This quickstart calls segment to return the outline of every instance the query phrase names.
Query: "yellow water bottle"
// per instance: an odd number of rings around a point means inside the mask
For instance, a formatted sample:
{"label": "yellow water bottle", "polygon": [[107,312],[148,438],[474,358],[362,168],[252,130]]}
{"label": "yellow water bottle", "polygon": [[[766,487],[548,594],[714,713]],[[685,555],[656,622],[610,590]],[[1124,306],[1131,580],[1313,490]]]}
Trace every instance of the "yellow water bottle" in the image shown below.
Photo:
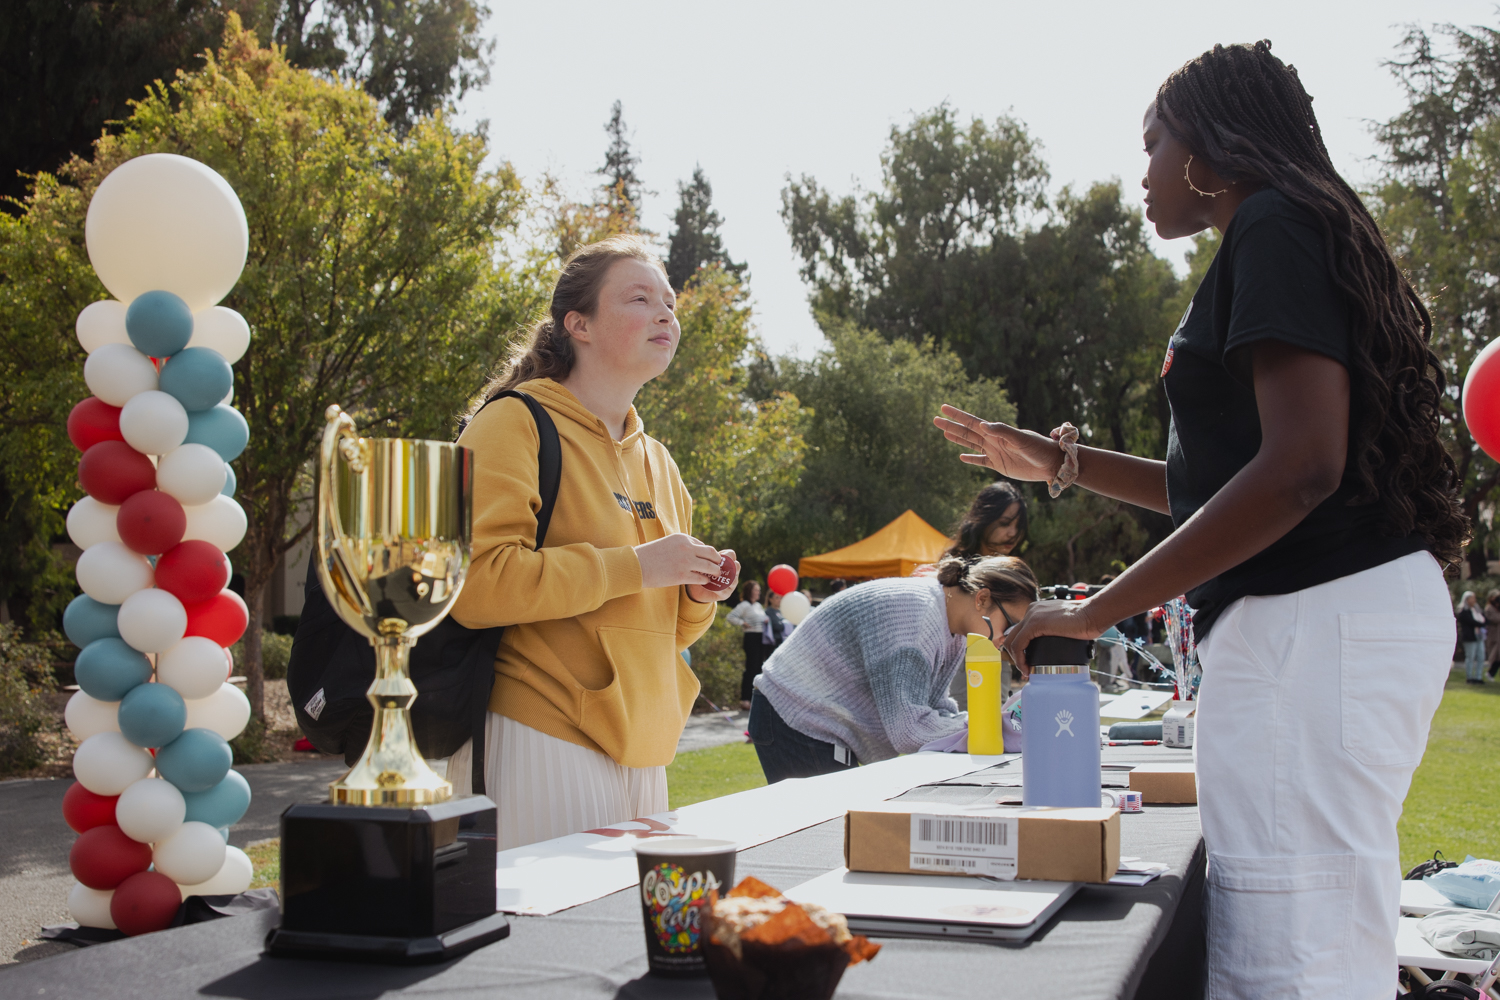
{"label": "yellow water bottle", "polygon": [[968,753],[982,755],[997,755],[1005,752],[1001,726],[1002,682],[1002,664],[1000,652],[987,637],[973,633],[967,635],[966,662],[968,701]]}

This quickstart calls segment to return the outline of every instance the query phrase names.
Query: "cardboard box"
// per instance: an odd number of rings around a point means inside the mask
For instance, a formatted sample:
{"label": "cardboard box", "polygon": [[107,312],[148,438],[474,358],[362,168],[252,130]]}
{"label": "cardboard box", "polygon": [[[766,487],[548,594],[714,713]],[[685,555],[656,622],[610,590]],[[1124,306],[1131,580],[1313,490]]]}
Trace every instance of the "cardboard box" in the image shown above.
{"label": "cardboard box", "polygon": [[1144,804],[1197,804],[1196,776],[1193,763],[1138,765],[1130,771],[1130,790],[1142,792]]}
{"label": "cardboard box", "polygon": [[1111,808],[1022,809],[993,806],[959,807],[937,802],[910,802],[898,800],[846,812],[844,855],[846,867],[853,871],[913,874],[958,874],[993,877],[1105,883],[1116,873],[1120,856],[1120,812]]}

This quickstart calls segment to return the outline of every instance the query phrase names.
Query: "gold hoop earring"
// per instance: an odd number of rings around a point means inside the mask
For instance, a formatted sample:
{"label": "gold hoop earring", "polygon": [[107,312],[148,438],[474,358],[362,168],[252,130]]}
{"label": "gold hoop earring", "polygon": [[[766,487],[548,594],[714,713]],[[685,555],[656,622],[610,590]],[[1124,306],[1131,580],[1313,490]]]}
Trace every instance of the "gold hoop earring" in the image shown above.
{"label": "gold hoop earring", "polygon": [[1184,169],[1185,180],[1192,191],[1202,197],[1215,198],[1228,191],[1229,185],[1219,191],[1215,192],[1207,192],[1200,189],[1192,182],[1190,175],[1190,167],[1194,156],[1190,154]]}

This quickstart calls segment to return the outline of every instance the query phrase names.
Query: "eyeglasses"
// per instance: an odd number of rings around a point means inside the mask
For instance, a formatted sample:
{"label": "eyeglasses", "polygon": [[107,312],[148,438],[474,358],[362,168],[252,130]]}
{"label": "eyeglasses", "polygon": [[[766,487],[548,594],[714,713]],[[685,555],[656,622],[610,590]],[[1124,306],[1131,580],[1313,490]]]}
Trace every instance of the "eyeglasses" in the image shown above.
{"label": "eyeglasses", "polygon": [[[1006,623],[1006,632],[1016,624],[1001,604],[996,603],[996,607],[1004,618]],[[981,616],[985,622],[989,630],[989,638],[992,644],[994,640],[993,625],[989,616]]]}

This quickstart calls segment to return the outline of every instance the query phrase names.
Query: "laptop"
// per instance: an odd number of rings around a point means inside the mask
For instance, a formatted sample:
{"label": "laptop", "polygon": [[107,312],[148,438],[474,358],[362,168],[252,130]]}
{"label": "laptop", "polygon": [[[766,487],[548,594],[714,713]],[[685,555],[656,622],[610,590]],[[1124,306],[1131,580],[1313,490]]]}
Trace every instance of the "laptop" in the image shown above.
{"label": "laptop", "polygon": [[1027,880],[1004,881],[980,877],[851,872],[841,867],[784,892],[792,900],[814,903],[846,916],[851,932],[869,935],[931,939],[1025,941],[1070,899],[1082,883]]}

